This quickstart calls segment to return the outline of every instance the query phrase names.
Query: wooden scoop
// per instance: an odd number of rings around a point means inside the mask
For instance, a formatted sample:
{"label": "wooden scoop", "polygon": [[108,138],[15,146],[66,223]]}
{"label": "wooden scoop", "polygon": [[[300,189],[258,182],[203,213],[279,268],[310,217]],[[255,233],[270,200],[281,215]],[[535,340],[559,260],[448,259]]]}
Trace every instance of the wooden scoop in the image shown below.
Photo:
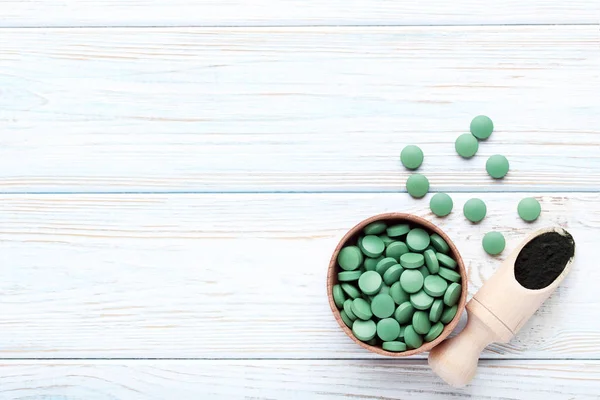
{"label": "wooden scoop", "polygon": [[468,321],[463,331],[453,338],[447,340],[432,349],[429,355],[429,364],[435,373],[452,386],[461,387],[469,383],[475,374],[480,353],[489,344],[495,342],[507,343],[527,321],[563,280],[569,271],[572,264],[573,256],[569,259],[561,273],[546,287],[534,290],[525,288],[516,280],[514,271],[517,258],[522,249],[531,241],[541,235],[550,232],[556,232],[572,240],[570,235],[564,230],[560,228],[547,228],[537,231],[524,240],[494,274],[481,288],[466,305]]}

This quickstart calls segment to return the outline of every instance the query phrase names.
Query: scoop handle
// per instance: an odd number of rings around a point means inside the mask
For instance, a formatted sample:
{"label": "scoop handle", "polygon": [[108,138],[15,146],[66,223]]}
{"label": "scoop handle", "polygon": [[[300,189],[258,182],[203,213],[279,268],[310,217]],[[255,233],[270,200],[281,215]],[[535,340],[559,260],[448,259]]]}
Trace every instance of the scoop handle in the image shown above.
{"label": "scoop handle", "polygon": [[473,378],[476,372],[480,354],[487,345],[498,340],[498,335],[493,331],[480,319],[476,315],[469,313],[468,323],[460,334],[441,343],[430,351],[428,361],[430,366],[436,374],[449,384],[455,387],[462,387],[469,383]]}

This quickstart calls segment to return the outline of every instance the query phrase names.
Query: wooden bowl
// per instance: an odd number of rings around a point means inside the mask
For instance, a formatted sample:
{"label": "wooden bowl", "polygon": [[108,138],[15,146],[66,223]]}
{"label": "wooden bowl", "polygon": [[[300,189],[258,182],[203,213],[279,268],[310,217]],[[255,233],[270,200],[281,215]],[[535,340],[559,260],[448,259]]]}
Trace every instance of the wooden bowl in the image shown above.
{"label": "wooden bowl", "polygon": [[[467,285],[468,281],[466,271],[463,260],[454,244],[446,234],[438,227],[432,223],[420,217],[404,213],[386,213],[373,216],[359,223],[347,232],[336,247],[329,264],[327,279],[327,292],[330,306],[336,320],[344,332],[355,342],[364,348],[375,353],[382,355],[396,357],[405,357],[414,355],[431,350],[435,346],[440,343],[455,329],[465,308],[467,295]],[[379,347],[370,345],[357,339],[343,321],[333,299],[332,289],[334,285],[338,283],[337,276],[339,269],[337,263],[337,258],[340,251],[345,245],[355,245],[360,234],[365,226],[376,221],[383,221],[390,225],[402,223],[408,223],[415,227],[421,227],[431,232],[438,234],[446,241],[450,248],[450,254],[456,261],[458,265],[457,268],[461,276],[461,280],[462,290],[457,312],[455,316],[451,322],[445,326],[443,331],[436,339],[431,342],[426,342],[420,347],[416,349],[412,349],[402,352],[393,352],[387,351]]]}

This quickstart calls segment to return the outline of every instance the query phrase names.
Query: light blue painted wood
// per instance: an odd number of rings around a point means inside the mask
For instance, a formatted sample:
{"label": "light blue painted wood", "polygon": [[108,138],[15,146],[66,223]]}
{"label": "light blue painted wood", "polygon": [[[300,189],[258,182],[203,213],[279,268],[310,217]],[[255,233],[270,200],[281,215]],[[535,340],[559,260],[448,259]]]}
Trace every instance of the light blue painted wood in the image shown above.
{"label": "light blue painted wood", "polygon": [[[403,169],[398,160],[401,148],[408,143],[421,144],[426,156],[421,171],[430,178],[432,191],[600,191],[600,58],[598,54],[598,27],[554,27],[358,28],[202,29],[107,29],[3,30],[0,40],[0,192],[262,192],[287,191],[312,192],[402,191],[409,172]],[[470,119],[481,112],[493,117],[497,131],[472,160],[466,161],[455,155],[454,138],[468,130]],[[484,169],[486,157],[496,153],[507,155],[512,168],[501,184],[489,178]]]}

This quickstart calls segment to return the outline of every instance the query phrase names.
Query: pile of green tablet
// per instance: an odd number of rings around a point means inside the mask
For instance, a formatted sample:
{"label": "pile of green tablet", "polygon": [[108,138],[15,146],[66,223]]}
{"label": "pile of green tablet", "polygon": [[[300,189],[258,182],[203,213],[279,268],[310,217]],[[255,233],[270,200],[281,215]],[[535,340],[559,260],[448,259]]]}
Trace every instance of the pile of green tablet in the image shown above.
{"label": "pile of green tablet", "polygon": [[[494,128],[492,120],[488,116],[479,115],[472,120],[470,126],[470,133],[460,135],[455,141],[455,150],[462,158],[470,158],[475,155],[479,147],[479,141],[486,140],[491,136]],[[429,181],[424,175],[416,173],[409,176],[406,183],[407,193],[416,198],[422,198],[429,192]],[[502,155],[493,155],[486,161],[486,171],[493,179],[503,179],[509,171],[509,161]],[[478,223],[485,218],[487,211],[486,205],[481,199],[473,198],[464,203],[463,212],[466,218],[473,223]],[[517,207],[518,214],[524,221],[531,222],[536,220],[541,212],[541,205],[535,198],[529,197],[521,200]],[[407,169],[414,170],[419,169],[424,159],[423,151],[417,146],[409,145],[402,150],[400,158],[402,163]],[[437,193],[430,199],[430,208],[433,214],[439,217],[444,217],[451,213],[453,206],[452,198],[447,193]],[[505,240],[501,232],[489,232],[483,237],[482,244],[485,251],[492,255],[498,254],[504,250]]]}
{"label": "pile of green tablet", "polygon": [[334,301],[345,324],[350,328],[357,339],[370,344],[380,346],[385,350],[397,352],[418,348],[424,343],[435,340],[456,314],[462,288],[460,274],[456,271],[457,263],[450,254],[450,248],[441,236],[421,228],[403,224],[389,226],[383,222],[375,222],[366,226],[354,245],[347,245],[338,253],[338,284],[334,285],[332,292]]}

